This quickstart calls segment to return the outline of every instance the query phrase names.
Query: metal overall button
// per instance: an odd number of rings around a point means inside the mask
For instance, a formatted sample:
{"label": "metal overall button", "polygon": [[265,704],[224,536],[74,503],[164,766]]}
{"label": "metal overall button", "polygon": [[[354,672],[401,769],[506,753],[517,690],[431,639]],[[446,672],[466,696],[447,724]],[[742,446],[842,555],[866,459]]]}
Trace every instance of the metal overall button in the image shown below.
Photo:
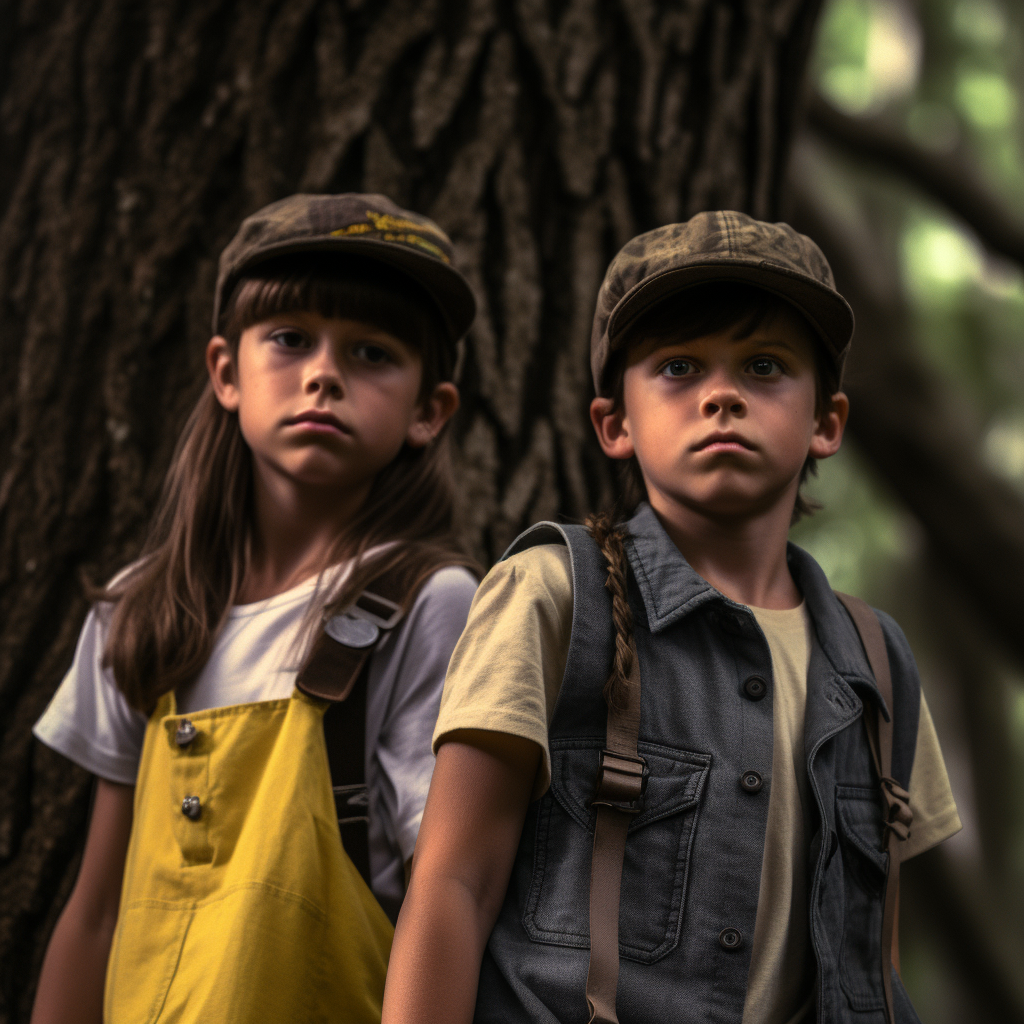
{"label": "metal overall button", "polygon": [[195,738],[198,731],[191,721],[187,719],[183,719],[179,724],[174,737],[176,744],[180,747],[187,747]]}
{"label": "metal overall button", "polygon": [[757,675],[752,675],[746,679],[743,685],[743,693],[745,697],[752,701],[760,701],[766,694],[768,689],[768,685],[765,679]]}
{"label": "metal overall button", "polygon": [[189,819],[194,821],[200,818],[202,811],[201,802],[199,797],[195,795],[185,796],[182,802],[181,809],[183,814]]}
{"label": "metal overall button", "polygon": [[743,941],[741,933],[735,928],[728,927],[721,931],[719,937],[719,942],[722,948],[728,951],[735,951],[741,948]]}
{"label": "metal overall button", "polygon": [[760,791],[763,785],[763,780],[761,775],[757,771],[749,770],[743,773],[740,778],[740,784],[743,789],[750,793],[756,793]]}

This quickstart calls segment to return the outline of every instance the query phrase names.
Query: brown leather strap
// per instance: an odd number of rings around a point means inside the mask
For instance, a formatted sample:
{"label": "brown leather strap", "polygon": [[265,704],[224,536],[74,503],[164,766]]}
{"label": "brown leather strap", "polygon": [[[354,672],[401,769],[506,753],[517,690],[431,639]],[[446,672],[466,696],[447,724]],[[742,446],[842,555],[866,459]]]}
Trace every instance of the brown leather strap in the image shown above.
{"label": "brown leather strap", "polygon": [[901,855],[899,844],[909,837],[912,814],[909,804],[909,793],[892,778],[891,769],[893,745],[893,695],[889,659],[881,626],[875,612],[863,600],[835,591],[836,595],[847,609],[856,627],[880,692],[889,714],[888,720],[877,708],[871,724],[865,722],[885,805],[883,845],[888,854],[888,868],[883,907],[881,963],[887,1016],[890,1024],[895,1024],[891,979],[891,971]]}
{"label": "brown leather strap", "polygon": [[615,1006],[619,968],[619,910],[622,872],[627,832],[630,819],[642,810],[645,785],[645,763],[637,751],[640,716],[641,680],[635,643],[631,637],[632,666],[626,686],[619,690],[623,704],[608,703],[606,747],[601,753],[599,776],[592,804],[596,810],[590,893],[590,956],[586,990],[590,1024],[618,1024]]}
{"label": "brown leather strap", "polygon": [[[400,573],[392,570],[378,575],[347,610],[326,623],[324,629],[316,639],[296,679],[296,687],[308,695],[332,702],[344,702],[383,635],[396,626],[403,616],[406,594],[400,589],[403,579]],[[352,639],[346,639],[345,634],[333,634],[332,625],[335,621],[349,625]],[[416,589],[423,583],[419,580]]]}

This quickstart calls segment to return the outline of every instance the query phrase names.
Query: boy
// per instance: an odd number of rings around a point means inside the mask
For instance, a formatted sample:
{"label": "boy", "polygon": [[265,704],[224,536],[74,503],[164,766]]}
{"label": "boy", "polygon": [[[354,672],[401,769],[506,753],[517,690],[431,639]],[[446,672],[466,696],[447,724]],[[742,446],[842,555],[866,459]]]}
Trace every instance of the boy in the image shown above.
{"label": "boy", "polygon": [[[805,506],[798,489],[815,461],[838,451],[849,406],[838,386],[854,323],[817,245],[786,226],[719,211],[651,231],[631,241],[611,264],[599,297],[592,342],[593,423],[605,454],[628,463],[621,528],[593,520],[590,532],[548,524],[523,536],[483,582],[452,660],[434,740],[437,761],[390,967],[384,1022],[425,1021],[656,1022],[916,1021],[897,977],[889,1012],[883,978],[882,918],[887,869],[880,794],[864,722],[889,715],[855,628],[813,559],[787,542],[788,527]],[[901,859],[920,853],[961,827],[911,653],[897,625],[881,617],[892,678],[893,778],[909,792],[914,827]],[[633,723],[638,794],[611,806],[631,806],[621,868],[600,876],[609,861],[594,787],[629,707],[631,687],[639,687],[639,724]],[[610,996],[598,948],[608,947],[607,917],[613,922]]]}

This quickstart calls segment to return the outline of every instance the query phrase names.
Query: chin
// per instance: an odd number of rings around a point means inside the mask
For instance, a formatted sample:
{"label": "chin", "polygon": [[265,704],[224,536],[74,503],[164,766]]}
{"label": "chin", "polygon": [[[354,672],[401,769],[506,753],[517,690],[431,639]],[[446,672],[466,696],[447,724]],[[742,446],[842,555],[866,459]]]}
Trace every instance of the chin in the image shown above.
{"label": "chin", "polygon": [[746,519],[761,515],[776,506],[782,496],[777,492],[767,494],[760,490],[731,486],[723,486],[710,489],[702,493],[681,495],[676,499],[683,505],[707,517],[724,520]]}
{"label": "chin", "polygon": [[340,471],[337,465],[324,465],[315,459],[303,464],[290,466],[285,469],[286,474],[297,484],[304,486],[322,488],[337,488],[342,489],[353,485],[351,474]]}

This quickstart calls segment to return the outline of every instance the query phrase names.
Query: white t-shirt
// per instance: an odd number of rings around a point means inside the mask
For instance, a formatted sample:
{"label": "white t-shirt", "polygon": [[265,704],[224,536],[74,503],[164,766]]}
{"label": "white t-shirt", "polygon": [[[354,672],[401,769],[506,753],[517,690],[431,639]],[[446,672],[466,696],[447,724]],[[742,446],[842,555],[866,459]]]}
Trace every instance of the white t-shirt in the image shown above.
{"label": "white t-shirt", "polygon": [[[430,742],[449,658],[463,628],[477,583],[466,569],[450,566],[431,575],[405,618],[383,639],[372,657],[368,681],[366,721],[366,778],[369,794],[369,850],[373,890],[385,908],[397,908],[404,892],[404,864],[412,855],[433,768]],[[103,661],[111,606],[99,604],[90,611],[82,630],[72,665],[33,731],[38,739],[101,778],[131,786],[135,783],[147,721],[146,715],[130,707]],[[314,578],[270,599],[232,608],[199,677],[176,694],[178,713],[290,697],[302,654],[296,641],[317,582]]]}

